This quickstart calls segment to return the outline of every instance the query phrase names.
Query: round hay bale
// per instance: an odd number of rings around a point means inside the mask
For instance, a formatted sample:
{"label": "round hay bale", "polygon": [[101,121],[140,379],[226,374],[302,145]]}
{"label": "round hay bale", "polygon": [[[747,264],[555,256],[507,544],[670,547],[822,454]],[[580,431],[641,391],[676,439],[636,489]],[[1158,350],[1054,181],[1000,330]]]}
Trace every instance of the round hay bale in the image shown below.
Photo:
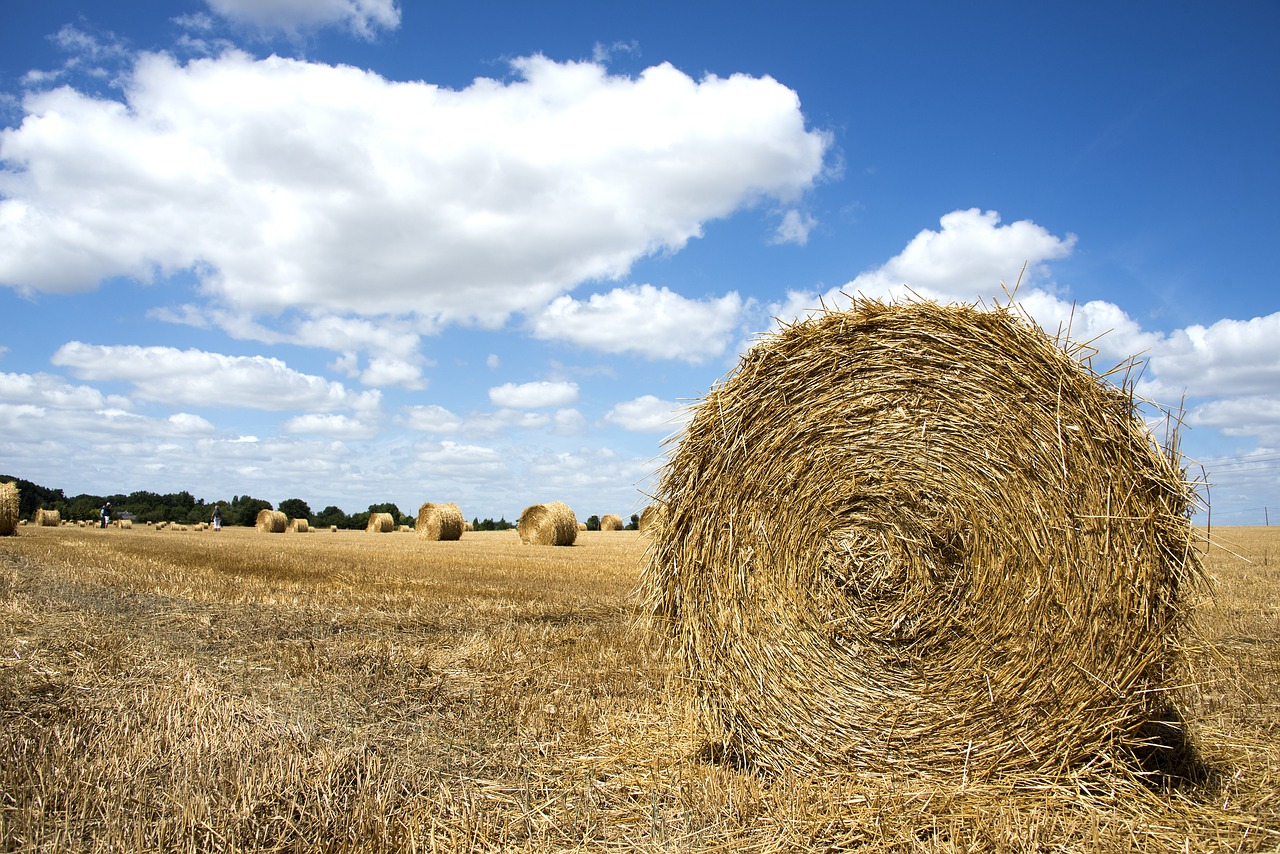
{"label": "round hay bale", "polygon": [[377,533],[384,533],[395,532],[396,528],[395,520],[390,513],[381,512],[371,514],[367,523],[366,532]]}
{"label": "round hay bale", "polygon": [[666,510],[648,551],[640,587],[661,629],[676,648],[705,729],[731,753],[766,768],[839,767],[974,779],[997,773],[1056,774],[1099,757],[1137,749],[1142,726],[1168,710],[1193,591],[1204,581],[1188,515],[1198,496],[1180,466],[1175,437],[1166,449],[1154,444],[1131,395],[1108,384],[1078,360],[1082,352],[1021,321],[1011,309],[857,300],[850,311],[823,313],[762,339],[697,407],[663,472],[656,498]]}
{"label": "round hay bale", "polygon": [[35,525],[45,527],[59,527],[61,524],[60,513],[55,509],[47,509],[41,508],[36,511]]}
{"label": "round hay bale", "polygon": [[16,531],[19,524],[20,502],[19,491],[15,482],[2,482],[0,486],[0,536],[11,536],[16,535]]}
{"label": "round hay bale", "polygon": [[309,533],[309,524],[307,519],[303,518],[290,519],[288,525],[288,531],[295,533]]}
{"label": "round hay bale", "polygon": [[117,520],[118,526],[121,529],[131,529],[133,525],[132,520],[127,519]]}
{"label": "round hay bale", "polygon": [[262,509],[256,517],[256,527],[258,531],[265,533],[285,533],[288,523],[288,518],[283,512],[276,510]]}
{"label": "round hay bale", "polygon": [[652,533],[655,527],[661,524],[664,513],[663,508],[660,504],[649,504],[642,511],[639,517],[638,526],[638,530],[642,533]]}
{"label": "round hay bale", "polygon": [[433,541],[450,540],[459,540],[467,524],[460,509],[456,503],[435,504],[427,501],[421,505],[415,523],[416,532],[420,538]]}
{"label": "round hay bale", "polygon": [[577,528],[579,532],[588,530],[586,523],[582,522],[577,522]]}
{"label": "round hay bale", "polygon": [[624,529],[624,524],[620,516],[613,514],[605,514],[600,519],[600,531],[620,531]]}
{"label": "round hay bale", "polygon": [[552,502],[543,504],[533,504],[521,513],[517,527],[519,537],[523,544],[562,546],[570,546],[575,542],[578,531],[578,523],[575,515],[571,508],[562,502]]}
{"label": "round hay bale", "polygon": [[329,529],[331,533],[336,533],[338,530],[338,526],[336,525],[331,525]]}

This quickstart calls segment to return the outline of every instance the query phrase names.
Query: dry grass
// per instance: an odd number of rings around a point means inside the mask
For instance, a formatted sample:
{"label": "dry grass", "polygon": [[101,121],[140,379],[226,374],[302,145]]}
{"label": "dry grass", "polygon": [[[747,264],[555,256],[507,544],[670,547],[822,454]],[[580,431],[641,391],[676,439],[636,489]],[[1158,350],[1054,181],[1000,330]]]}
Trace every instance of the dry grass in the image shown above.
{"label": "dry grass", "polygon": [[477,532],[456,543],[436,544],[343,531],[324,538],[277,538],[265,549],[253,529],[225,528],[219,537],[155,537],[87,528],[33,528],[0,542],[0,851],[449,851],[911,852],[1274,851],[1280,838],[1280,534],[1269,529],[1219,529],[1205,562],[1219,593],[1196,612],[1209,645],[1190,650],[1192,679],[1180,702],[1195,747],[1194,775],[1158,778],[1147,788],[1122,775],[1093,777],[1088,788],[932,780],[896,774],[774,773],[737,766],[698,739],[688,699],[666,689],[672,668],[632,620],[631,601],[647,539],[631,533],[581,533],[574,548],[528,550],[512,532]]}

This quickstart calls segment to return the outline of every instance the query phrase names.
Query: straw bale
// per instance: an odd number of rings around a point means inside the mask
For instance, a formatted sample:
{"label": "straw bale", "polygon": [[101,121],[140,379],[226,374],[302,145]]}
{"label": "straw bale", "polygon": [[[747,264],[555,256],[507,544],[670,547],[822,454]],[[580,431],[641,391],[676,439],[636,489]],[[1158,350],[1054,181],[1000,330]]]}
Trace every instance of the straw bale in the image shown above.
{"label": "straw bale", "polygon": [[460,509],[456,503],[435,504],[430,502],[425,502],[420,506],[415,525],[418,536],[424,539],[435,541],[460,539],[467,524]]}
{"label": "straw bale", "polygon": [[133,525],[132,520],[123,519],[121,520],[117,520],[117,524],[120,529],[131,529]]}
{"label": "straw bale", "polygon": [[615,514],[605,514],[600,519],[600,531],[619,531],[624,529],[624,525],[621,517]]}
{"label": "straw bale", "polygon": [[16,482],[2,482],[0,486],[0,536],[10,536],[15,535],[18,526],[20,509],[19,492]]}
{"label": "straw bale", "polygon": [[390,513],[381,512],[383,513],[372,513],[369,518],[365,532],[378,533],[385,533],[394,532],[396,529],[395,521]]}
{"label": "straw bale", "polygon": [[336,532],[339,530],[338,529],[337,525],[331,525],[330,528],[330,532]]}
{"label": "straw bale", "polygon": [[578,532],[578,523],[575,515],[571,508],[562,502],[550,502],[543,504],[535,504],[528,507],[521,513],[517,526],[518,534],[522,543],[537,545],[570,546],[575,542]]}
{"label": "straw bale", "polygon": [[992,310],[919,301],[892,303],[858,299],[848,312],[825,312],[761,339],[696,408],[664,470],[656,497],[666,511],[647,552],[640,587],[658,627],[675,651],[705,731],[733,755],[766,769],[846,767],[864,771],[934,774],[972,780],[994,774],[1055,775],[1105,756],[1133,755],[1144,726],[1171,710],[1192,601],[1204,581],[1188,515],[1199,498],[1177,451],[1176,429],[1162,446],[1151,437],[1132,395],[1090,369],[1088,348],[1048,336],[1006,305]]}
{"label": "straw bale", "polygon": [[288,531],[295,533],[310,533],[308,520],[303,518],[290,519],[288,525]]}
{"label": "straw bale", "polygon": [[35,520],[36,525],[44,527],[59,527],[61,524],[60,513],[55,509],[46,509],[42,508],[37,510]]}
{"label": "straw bale", "polygon": [[262,509],[256,517],[256,526],[258,531],[265,533],[285,533],[288,523],[288,518],[283,512],[276,510]]}
{"label": "straw bale", "polygon": [[660,525],[664,514],[662,506],[658,504],[649,504],[641,512],[638,523],[638,528],[641,533],[651,533],[656,526]]}
{"label": "straw bale", "polygon": [[577,522],[577,529],[580,531],[584,531],[588,530],[587,525],[583,522]]}

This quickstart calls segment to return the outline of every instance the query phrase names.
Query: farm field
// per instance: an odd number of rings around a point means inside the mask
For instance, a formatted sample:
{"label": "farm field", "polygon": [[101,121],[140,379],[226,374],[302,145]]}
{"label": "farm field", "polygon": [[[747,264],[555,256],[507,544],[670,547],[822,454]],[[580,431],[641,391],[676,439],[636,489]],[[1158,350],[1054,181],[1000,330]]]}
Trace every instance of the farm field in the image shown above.
{"label": "farm field", "polygon": [[457,542],[426,542],[409,533],[328,532],[269,534],[242,528],[198,532],[25,526],[0,542],[0,850],[61,851],[235,850],[422,851],[477,850],[564,851],[1276,851],[1280,839],[1280,528],[1215,528],[1204,564],[1218,587],[1198,612],[1205,641],[1191,649],[1191,671],[1179,703],[1198,756],[1198,775],[1148,787],[1114,771],[1094,770],[1068,782],[957,781],[846,775],[764,775],[723,763],[693,728],[690,703],[668,677],[673,669],[635,614],[633,596],[647,541],[635,532],[585,532],[568,548],[523,546],[514,532],[470,532]]}

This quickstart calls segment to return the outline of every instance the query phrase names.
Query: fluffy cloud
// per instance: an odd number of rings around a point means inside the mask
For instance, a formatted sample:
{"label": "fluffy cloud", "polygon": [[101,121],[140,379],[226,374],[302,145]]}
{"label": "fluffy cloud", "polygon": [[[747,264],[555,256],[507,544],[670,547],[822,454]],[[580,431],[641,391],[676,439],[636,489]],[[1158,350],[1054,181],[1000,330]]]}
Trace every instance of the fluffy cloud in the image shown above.
{"label": "fluffy cloud", "polygon": [[282,426],[285,431],[291,433],[302,433],[326,435],[337,438],[350,439],[372,438],[378,431],[377,422],[339,413],[309,413],[287,420]]}
{"label": "fluffy cloud", "polygon": [[295,36],[304,32],[330,26],[345,26],[361,38],[372,39],[377,30],[392,30],[400,25],[400,12],[394,0],[206,0],[210,10],[231,21],[265,31],[278,31]]}
{"label": "fluffy cloud", "polygon": [[579,388],[576,383],[561,381],[552,382],[543,381],[520,384],[509,383],[489,389],[489,400],[497,406],[518,409],[529,409],[563,405],[577,402],[579,395]]}
{"label": "fluffy cloud", "polygon": [[[634,77],[612,76],[596,63],[557,62],[538,56],[513,60],[511,81],[480,79],[459,92],[419,82],[392,82],[365,70],[231,52],[181,65],[166,55],[142,55],[120,101],[95,98],[65,87],[27,96],[23,123],[0,132],[0,241],[10,248],[0,259],[0,281],[24,289],[64,293],[87,289],[115,274],[144,280],[192,269],[207,294],[241,312],[270,313],[297,307],[335,315],[415,314],[432,322],[470,321],[496,325],[515,312],[534,310],[585,280],[621,278],[642,255],[677,250],[702,233],[703,224],[764,199],[792,200],[821,174],[830,139],[806,127],[796,93],[768,77],[693,78],[665,63]],[[377,282],[384,299],[357,283]]]}
{"label": "fluffy cloud", "polygon": [[54,364],[67,367],[80,379],[125,381],[133,384],[138,397],[152,401],[179,402],[204,406],[227,406],[279,411],[293,409],[316,410],[352,409],[367,412],[378,409],[381,396],[376,390],[360,393],[349,392],[342,384],[291,370],[281,361],[275,358],[231,356],[192,349],[182,350],[166,347],[102,346],[73,341],[61,346],[52,359]]}
{"label": "fluffy cloud", "polygon": [[1046,262],[1069,255],[1077,240],[1073,234],[1061,239],[1028,219],[1001,226],[998,212],[974,209],[949,212],[940,219],[940,231],[925,229],[918,233],[902,251],[878,268],[860,274],[856,278],[821,295],[811,292],[790,292],[784,302],[769,307],[773,316],[787,322],[805,316],[818,307],[820,301],[829,307],[841,307],[849,303],[845,294],[873,297],[901,297],[912,293],[945,301],[975,301],[994,296],[1002,298],[1001,281],[1012,287],[1025,263],[1027,270],[1021,285],[1029,291],[1048,277]]}
{"label": "fluffy cloud", "polygon": [[610,353],[634,353],[650,359],[675,359],[696,363],[722,355],[731,342],[742,313],[743,301],[736,292],[710,300],[690,300],[667,289],[645,284],[615,289],[605,294],[595,294],[584,302],[565,295],[551,302],[532,322],[534,336],[546,340],[560,340]]}
{"label": "fluffy cloud", "polygon": [[1245,320],[1224,319],[1207,326],[1195,325],[1176,331],[1152,351],[1150,364],[1155,376],[1148,390],[1174,395],[1183,390],[1191,397],[1237,395],[1274,394],[1280,387],[1280,312]]}
{"label": "fluffy cloud", "polygon": [[604,416],[604,420],[622,427],[627,430],[641,432],[672,432],[688,419],[687,407],[670,401],[662,400],[652,395],[644,395],[633,400],[617,404]]}

